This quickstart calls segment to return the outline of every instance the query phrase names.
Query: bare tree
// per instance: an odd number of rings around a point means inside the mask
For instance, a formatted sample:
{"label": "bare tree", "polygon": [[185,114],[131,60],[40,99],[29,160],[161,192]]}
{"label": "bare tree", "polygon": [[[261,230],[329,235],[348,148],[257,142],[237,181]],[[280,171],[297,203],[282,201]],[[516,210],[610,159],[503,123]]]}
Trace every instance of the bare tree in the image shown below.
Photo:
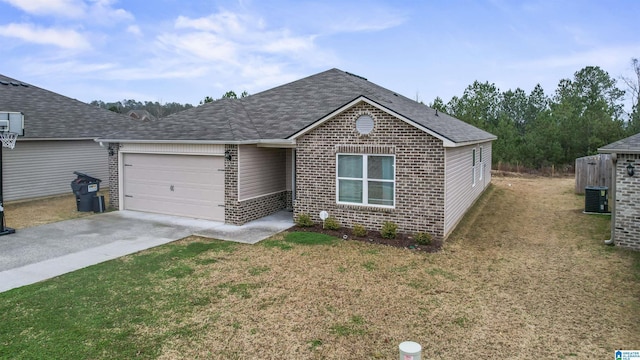
{"label": "bare tree", "polygon": [[640,132],[640,61],[636,58],[632,58],[631,61],[632,68],[635,74],[635,79],[621,76],[621,80],[625,83],[631,94],[632,105],[632,109],[627,126],[627,130],[630,135]]}

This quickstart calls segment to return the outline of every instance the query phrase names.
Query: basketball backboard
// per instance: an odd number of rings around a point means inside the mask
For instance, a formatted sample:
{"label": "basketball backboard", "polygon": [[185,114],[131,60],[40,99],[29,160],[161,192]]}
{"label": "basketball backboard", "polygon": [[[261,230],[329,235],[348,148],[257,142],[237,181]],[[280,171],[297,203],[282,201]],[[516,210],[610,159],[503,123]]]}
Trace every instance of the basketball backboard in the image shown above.
{"label": "basketball backboard", "polygon": [[16,112],[0,111],[0,132],[11,132],[16,133],[21,136],[25,135],[24,134],[24,115],[20,112]]}

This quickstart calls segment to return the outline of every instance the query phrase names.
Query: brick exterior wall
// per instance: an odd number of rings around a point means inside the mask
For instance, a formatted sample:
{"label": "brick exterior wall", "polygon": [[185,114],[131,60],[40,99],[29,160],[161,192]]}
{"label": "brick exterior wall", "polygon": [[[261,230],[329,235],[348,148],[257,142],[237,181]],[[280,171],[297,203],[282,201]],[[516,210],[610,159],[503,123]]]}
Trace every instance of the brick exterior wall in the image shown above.
{"label": "brick exterior wall", "polygon": [[[120,144],[118,143],[108,143],[108,150],[109,154],[108,156],[109,178],[109,209],[118,210],[119,206],[119,182],[118,159]],[[113,152],[113,155],[110,154]]]}
{"label": "brick exterior wall", "polygon": [[[640,250],[640,191],[640,155],[636,154],[618,154],[616,168],[616,183],[615,225],[614,237],[616,245],[636,250]],[[635,175],[632,177],[628,176],[626,166],[631,163],[635,168]]]}
{"label": "brick exterior wall", "polygon": [[286,191],[285,194],[285,205],[286,209],[293,209],[293,202],[292,195],[292,191]]}
{"label": "brick exterior wall", "polygon": [[238,201],[238,149],[237,145],[226,145],[225,150],[231,154],[231,160],[225,160],[225,223],[236,225],[241,225],[253,220],[269,215],[286,208],[287,204],[287,191],[284,191],[247,200],[242,201]]}
{"label": "brick exterior wall", "polygon": [[[296,154],[296,198],[294,204],[294,217],[307,212],[315,222],[319,222],[319,211],[326,210],[345,227],[352,227],[355,223],[363,225],[370,230],[379,230],[385,221],[391,221],[397,224],[400,232],[427,231],[439,240],[444,237],[444,148],[440,140],[368,104],[362,102],[331,119],[297,139]],[[391,209],[372,206],[342,205],[336,203],[336,153],[348,153],[368,154],[377,153],[395,154],[396,167],[395,198],[395,208]],[[369,135],[360,135],[355,128],[355,120],[362,114],[370,115],[374,120],[374,129]]]}

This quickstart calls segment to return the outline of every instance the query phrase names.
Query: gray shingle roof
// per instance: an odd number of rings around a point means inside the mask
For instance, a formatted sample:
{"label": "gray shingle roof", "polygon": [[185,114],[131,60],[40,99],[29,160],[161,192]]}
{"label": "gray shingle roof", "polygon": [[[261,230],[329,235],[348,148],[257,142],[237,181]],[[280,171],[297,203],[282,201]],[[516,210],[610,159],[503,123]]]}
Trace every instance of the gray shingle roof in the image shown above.
{"label": "gray shingle roof", "polygon": [[332,69],[240,99],[226,99],[216,101],[170,115],[151,124],[141,124],[110,135],[108,139],[127,140],[172,140],[253,141],[268,139],[286,139],[318,121],[341,107],[362,96],[426,128],[455,143],[461,143],[495,139],[494,135],[440,112],[437,116],[435,110],[370,82],[365,79],[337,69]]}
{"label": "gray shingle roof", "polygon": [[94,138],[108,134],[132,121],[126,116],[93,106],[3,75],[0,75],[0,111],[22,112],[24,116],[25,127],[24,138],[65,138],[69,139],[84,138]]}
{"label": "gray shingle roof", "polygon": [[640,153],[640,133],[617,141],[602,147],[598,149],[598,152],[603,153]]}

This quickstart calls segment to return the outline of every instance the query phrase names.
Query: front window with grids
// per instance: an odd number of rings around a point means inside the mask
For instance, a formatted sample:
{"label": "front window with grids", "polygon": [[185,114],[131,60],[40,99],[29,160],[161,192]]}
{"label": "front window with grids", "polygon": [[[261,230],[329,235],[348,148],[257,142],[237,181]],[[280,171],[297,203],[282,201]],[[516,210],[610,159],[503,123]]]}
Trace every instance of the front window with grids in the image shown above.
{"label": "front window with grids", "polygon": [[337,203],[342,204],[350,204],[383,207],[395,207],[395,157],[391,155],[340,154],[337,154]]}

